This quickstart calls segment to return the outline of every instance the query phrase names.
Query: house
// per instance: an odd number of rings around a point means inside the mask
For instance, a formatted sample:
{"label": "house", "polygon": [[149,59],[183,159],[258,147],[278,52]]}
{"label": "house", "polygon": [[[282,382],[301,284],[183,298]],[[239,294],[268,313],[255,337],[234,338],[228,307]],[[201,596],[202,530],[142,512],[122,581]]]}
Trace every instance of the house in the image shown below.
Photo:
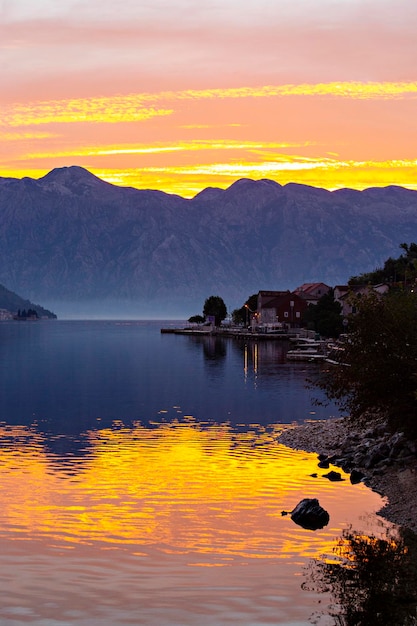
{"label": "house", "polygon": [[9,310],[5,309],[0,309],[0,320],[9,320],[13,319],[13,315]]}
{"label": "house", "polygon": [[324,295],[328,293],[331,289],[331,287],[321,282],[317,282],[315,283],[305,283],[301,285],[294,290],[294,293],[305,299],[307,302],[307,304],[317,304],[318,300]]}
{"label": "house", "polygon": [[341,314],[345,316],[356,313],[355,307],[350,300],[352,295],[367,295],[372,291],[375,293],[382,295],[389,291],[389,286],[384,283],[376,285],[337,285],[334,289],[334,299],[341,304],[342,308]]}
{"label": "house", "polygon": [[302,316],[308,305],[306,300],[298,295],[287,290],[288,291],[258,291],[257,310],[258,323],[263,324],[276,324],[278,323],[287,325],[291,327],[296,327],[300,326]]}

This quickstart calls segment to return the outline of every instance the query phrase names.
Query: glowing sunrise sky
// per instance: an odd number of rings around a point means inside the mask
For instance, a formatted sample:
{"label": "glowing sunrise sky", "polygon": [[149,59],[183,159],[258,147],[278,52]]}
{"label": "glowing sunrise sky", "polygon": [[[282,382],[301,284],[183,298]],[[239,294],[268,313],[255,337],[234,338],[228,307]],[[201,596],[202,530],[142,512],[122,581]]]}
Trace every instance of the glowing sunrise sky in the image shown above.
{"label": "glowing sunrise sky", "polygon": [[357,188],[395,184],[417,189],[417,0],[405,0],[129,0],[0,0],[0,177],[40,177],[57,166],[80,165],[109,182],[141,188],[159,189],[189,197],[208,186],[226,187],[241,177],[273,179],[280,183],[298,182],[332,189],[347,186]]}

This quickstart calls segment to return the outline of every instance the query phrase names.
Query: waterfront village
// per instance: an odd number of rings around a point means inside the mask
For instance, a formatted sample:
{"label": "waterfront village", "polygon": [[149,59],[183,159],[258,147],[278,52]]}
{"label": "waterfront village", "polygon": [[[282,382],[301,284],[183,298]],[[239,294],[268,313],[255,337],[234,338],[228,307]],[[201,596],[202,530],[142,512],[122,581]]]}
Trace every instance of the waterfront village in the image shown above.
{"label": "waterfront village", "polygon": [[[195,316],[190,318],[186,326],[179,328],[161,328],[162,333],[205,335],[220,335],[226,337],[234,337],[260,339],[288,339],[294,343],[293,348],[286,353],[287,360],[308,361],[335,361],[336,352],[342,351],[341,343],[344,335],[341,331],[346,330],[348,317],[355,313],[354,296],[369,294],[371,291],[380,295],[387,293],[390,287],[385,283],[374,285],[338,285],[333,288],[322,282],[304,283],[292,291],[272,291],[262,290],[248,300],[242,308],[234,312],[229,319],[219,321],[215,315]],[[315,325],[308,321],[307,311],[319,303],[326,296],[330,296],[336,307],[340,332],[320,333]],[[342,339],[337,344],[333,340],[342,334]],[[213,300],[221,299],[214,295]]]}
{"label": "waterfront village", "polygon": [[[319,385],[332,398],[347,398],[345,417],[326,420],[308,420],[282,432],[279,442],[297,449],[318,453],[318,468],[336,467],[342,471],[331,470],[326,476],[331,480],[345,480],[343,472],[348,475],[352,483],[362,482],[385,497],[385,503],[379,514],[402,527],[417,533],[417,396],[416,381],[417,341],[416,337],[417,309],[416,283],[417,263],[407,263],[398,283],[399,272],[387,273],[394,278],[377,284],[373,278],[381,272],[364,276],[366,282],[331,288],[323,283],[305,283],[293,291],[261,291],[249,299],[241,310],[244,314],[244,322],[240,326],[216,324],[208,315],[201,325],[190,323],[188,327],[175,332],[192,333],[209,333],[269,339],[284,338],[296,342],[294,350],[289,350],[286,357],[308,361],[323,359],[337,367],[323,367]],[[324,339],[305,325],[306,311],[316,309],[325,297],[337,305],[337,316],[342,324],[342,331],[337,340]],[[388,260],[384,268],[398,270],[394,261]],[[355,328],[355,341],[351,340],[351,323]],[[317,500],[305,499],[308,506]],[[413,243],[412,252],[417,252]]]}

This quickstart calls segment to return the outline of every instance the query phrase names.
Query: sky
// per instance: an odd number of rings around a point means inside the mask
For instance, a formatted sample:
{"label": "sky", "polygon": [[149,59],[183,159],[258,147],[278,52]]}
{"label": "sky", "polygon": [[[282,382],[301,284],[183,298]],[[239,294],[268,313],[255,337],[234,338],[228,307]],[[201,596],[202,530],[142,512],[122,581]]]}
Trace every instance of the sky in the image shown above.
{"label": "sky", "polygon": [[282,184],[294,182],[332,189],[347,187],[359,189],[396,184],[417,190],[417,0],[160,0],[0,0],[0,177],[41,177],[54,168],[78,164],[113,184],[166,191],[190,198],[206,187],[227,187],[240,178],[271,179]]}

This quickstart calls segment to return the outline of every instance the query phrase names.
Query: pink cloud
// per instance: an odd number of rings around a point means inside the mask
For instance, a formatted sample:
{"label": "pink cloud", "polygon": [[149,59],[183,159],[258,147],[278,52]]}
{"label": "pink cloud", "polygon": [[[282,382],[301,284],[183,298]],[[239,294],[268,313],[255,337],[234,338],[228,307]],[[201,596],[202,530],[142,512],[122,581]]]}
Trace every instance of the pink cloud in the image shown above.
{"label": "pink cloud", "polygon": [[221,3],[212,0],[202,5],[183,1],[170,5],[157,0],[145,10],[142,3],[124,3],[122,12],[115,9],[116,3],[92,0],[88,3],[68,1],[58,14],[38,11],[26,16],[21,12],[18,19],[6,15],[0,26],[0,46],[3,62],[2,84],[5,94],[21,94],[26,83],[34,90],[36,81],[45,92],[49,80],[58,84],[68,76],[75,89],[83,89],[87,80],[92,86],[92,91],[108,93],[114,80],[118,90],[132,91],[132,85],[148,90],[152,85],[159,85],[158,89],[175,84],[178,88],[286,82],[348,80],[413,80],[416,76],[417,40],[414,27],[417,20],[414,0],[400,0],[394,5],[383,0],[362,2],[354,0],[333,2],[329,0],[289,2],[280,0],[273,4],[264,0],[257,3],[249,1]]}

